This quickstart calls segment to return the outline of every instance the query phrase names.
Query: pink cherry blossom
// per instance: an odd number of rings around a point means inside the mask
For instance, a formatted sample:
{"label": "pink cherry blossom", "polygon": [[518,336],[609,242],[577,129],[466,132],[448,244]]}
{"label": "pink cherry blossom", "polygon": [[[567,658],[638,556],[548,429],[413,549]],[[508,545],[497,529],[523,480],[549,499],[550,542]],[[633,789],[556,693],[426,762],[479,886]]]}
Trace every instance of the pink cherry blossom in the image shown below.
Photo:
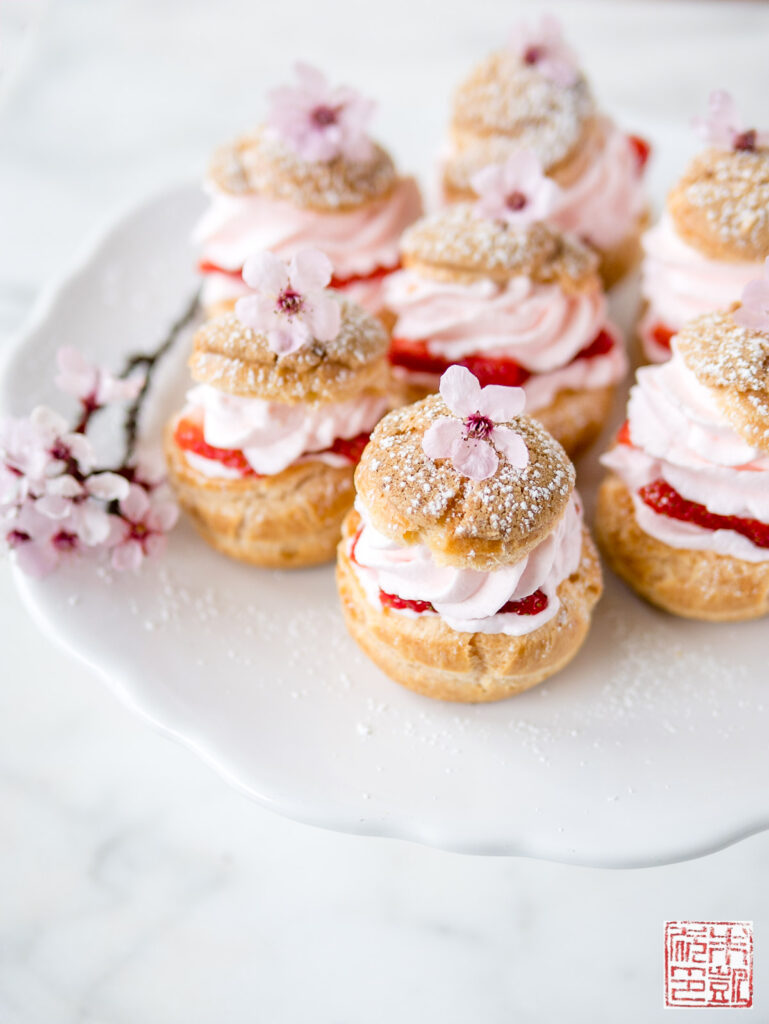
{"label": "pink cherry blossom", "polygon": [[112,565],[117,570],[138,569],[145,557],[152,557],[161,553],[166,546],[166,534],[176,523],[179,513],[178,508],[174,502],[150,496],[142,486],[131,484],[127,495],[119,504],[122,522],[115,524],[120,536],[112,551]]}
{"label": "pink cherry blossom", "polygon": [[554,208],[560,191],[556,183],[544,175],[541,163],[535,152],[528,149],[521,149],[510,156],[504,163],[487,166],[474,175],[470,183],[479,197],[475,207],[479,216],[513,225],[524,226],[536,221],[545,220]]}
{"label": "pink cherry blossom", "polygon": [[327,256],[318,250],[306,249],[296,253],[288,264],[268,251],[258,252],[246,261],[243,271],[243,279],[256,293],[239,299],[236,305],[236,314],[244,325],[265,333],[270,347],[279,355],[291,353],[315,340],[330,341],[339,333],[341,318],[340,306],[332,296],[324,292],[332,277],[332,266]]}
{"label": "pink cherry blossom", "polygon": [[20,500],[28,494],[39,496],[46,492],[48,479],[61,473],[69,465],[84,473],[90,472],[95,457],[92,446],[84,435],[70,431],[65,420],[50,409],[41,406],[36,408],[30,416],[19,418],[7,417],[0,422],[0,501]]}
{"label": "pink cherry blossom", "polygon": [[523,63],[534,66],[545,76],[560,86],[569,87],[577,81],[579,74],[577,59],[573,51],[565,42],[559,21],[551,15],[543,15],[536,27],[524,22],[519,23],[514,30],[510,45],[514,53],[518,55]]}
{"label": "pink cherry blossom", "polygon": [[522,414],[525,404],[524,389],[494,385],[481,387],[476,377],[465,367],[454,365],[445,371],[440,380],[440,394],[454,416],[438,418],[426,432],[423,439],[423,450],[430,459],[450,459],[457,472],[475,481],[481,481],[494,475],[499,465],[499,451],[504,455],[515,469],[525,469],[530,458],[522,436],[503,424]]}
{"label": "pink cherry blossom", "polygon": [[329,162],[338,157],[355,162],[365,162],[372,157],[373,145],[365,132],[376,105],[349,87],[332,87],[320,70],[306,64],[298,63],[294,67],[297,83],[274,89],[269,96],[270,107],[267,119],[268,127],[302,159],[311,162]]}
{"label": "pink cherry blossom", "polygon": [[77,348],[67,346],[59,349],[57,353],[57,364],[60,371],[55,379],[56,386],[61,390],[72,395],[93,408],[114,402],[135,399],[144,383],[141,375],[123,379],[117,378],[106,370],[88,363]]}
{"label": "pink cherry blossom", "polygon": [[78,553],[81,543],[77,534],[71,530],[69,523],[44,515],[38,510],[36,501],[26,500],[16,511],[14,517],[6,519],[3,525],[4,540],[13,553],[16,564],[26,574],[41,578],[56,569],[63,558]]}
{"label": "pink cherry blossom", "polygon": [[694,126],[704,141],[715,146],[730,149],[752,151],[760,147],[769,145],[769,133],[744,128],[738,114],[735,102],[731,95],[723,90],[716,90],[710,93],[708,101],[708,115],[694,119]]}
{"label": "pink cherry blossom", "polygon": [[742,326],[754,330],[769,333],[769,256],[764,262],[764,273],[762,277],[751,281],[744,288],[740,306],[733,314],[733,319]]}

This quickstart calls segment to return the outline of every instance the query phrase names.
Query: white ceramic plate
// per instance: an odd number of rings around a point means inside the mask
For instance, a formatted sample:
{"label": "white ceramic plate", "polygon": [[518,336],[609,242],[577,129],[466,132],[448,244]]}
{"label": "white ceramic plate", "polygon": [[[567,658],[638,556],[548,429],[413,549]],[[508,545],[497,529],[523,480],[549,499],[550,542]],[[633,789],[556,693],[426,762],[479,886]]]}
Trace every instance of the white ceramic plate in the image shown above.
{"label": "white ceramic plate", "polygon": [[[97,575],[89,565],[67,567],[41,583],[18,576],[21,595],[43,629],[97,672],[121,698],[163,730],[190,746],[243,792],[284,815],[338,830],[404,838],[459,851],[530,856],[594,865],[647,865],[700,855],[768,826],[767,623],[715,626],[678,621],[650,609],[610,576],[586,646],[571,666],[550,682],[510,701],[488,706],[449,705],[421,698],[392,683],[366,660],[347,636],[338,610],[332,567],[288,574],[250,569],[211,552],[184,522],[172,536],[168,556],[136,577]],[[188,235],[202,205],[197,188],[187,185],[155,199],[127,216],[45,301],[6,365],[0,388],[1,406],[18,415],[38,402],[61,403],[52,385],[54,352],[61,343],[75,343],[91,358],[119,367],[125,354],[155,346],[196,288]],[[184,393],[187,338],[182,338],[162,369],[143,425],[145,436],[155,436]],[[668,182],[682,163],[680,133],[652,127],[668,158],[656,167],[656,181]],[[594,457],[580,468],[580,486],[589,508],[599,475]],[[624,315],[634,297],[626,290]]]}

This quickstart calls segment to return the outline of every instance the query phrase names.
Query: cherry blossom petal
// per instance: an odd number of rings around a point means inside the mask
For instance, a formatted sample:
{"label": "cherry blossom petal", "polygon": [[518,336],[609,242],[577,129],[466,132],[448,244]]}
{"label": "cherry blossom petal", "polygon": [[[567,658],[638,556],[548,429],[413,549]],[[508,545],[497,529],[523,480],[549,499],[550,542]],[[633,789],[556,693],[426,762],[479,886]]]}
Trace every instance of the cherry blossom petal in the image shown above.
{"label": "cherry blossom petal", "polygon": [[167,545],[167,538],[165,534],[152,534],[146,540],[144,546],[144,552],[146,557],[153,558],[160,556],[165,552]]}
{"label": "cherry blossom petal", "polygon": [[103,505],[96,501],[89,500],[77,506],[73,515],[74,524],[77,534],[85,545],[92,547],[105,545],[112,535],[112,517],[106,511]]}
{"label": "cherry blossom petal", "polygon": [[21,571],[35,578],[44,578],[57,568],[60,558],[58,552],[48,543],[39,543],[31,540],[22,543],[13,549],[14,561]]}
{"label": "cherry blossom petal", "polygon": [[72,503],[71,499],[59,495],[52,494],[42,496],[35,501],[35,508],[43,515],[51,519],[55,519],[60,520],[68,517],[72,508]]}
{"label": "cherry blossom petal", "polygon": [[84,434],[76,433],[66,433],[61,437],[61,441],[68,450],[71,456],[77,464],[79,470],[84,474],[89,473],[95,464],[96,460],[96,453],[91,443]]}
{"label": "cherry blossom petal", "polygon": [[71,498],[79,496],[83,491],[83,485],[69,474],[63,474],[47,481],[46,486],[46,492],[50,495],[56,495]]}
{"label": "cherry blossom petal", "polygon": [[313,296],[309,319],[309,325],[312,336],[319,341],[330,341],[338,336],[341,325],[341,308],[338,302],[331,296],[325,296],[321,293]]}
{"label": "cherry blossom petal", "polygon": [[452,365],[442,375],[439,388],[441,396],[448,407],[455,415],[464,418],[477,411],[480,398],[481,388],[475,376],[465,367],[458,365]]}
{"label": "cherry blossom petal", "polygon": [[492,432],[491,439],[496,448],[503,453],[514,468],[523,469],[529,464],[529,453],[522,436],[510,428],[502,426],[496,426]]}
{"label": "cherry blossom petal", "polygon": [[481,389],[475,411],[497,423],[508,422],[523,413],[525,407],[526,397],[524,388],[498,385],[488,385]]}
{"label": "cherry blossom petal", "polygon": [[54,381],[59,389],[76,397],[84,399],[95,394],[98,380],[97,370],[87,362],[80,351],[72,346],[59,347],[56,358],[59,372]]}
{"label": "cherry blossom petal", "polygon": [[745,287],[742,294],[741,305],[733,314],[734,321],[744,327],[754,330],[769,332],[769,256],[764,263],[764,276],[749,282]]}
{"label": "cherry blossom petal", "polygon": [[144,555],[141,544],[137,541],[133,540],[129,540],[117,546],[112,550],[111,561],[113,568],[119,571],[126,571],[130,570],[137,571],[141,566]]}
{"label": "cherry blossom petal", "polygon": [[463,438],[463,427],[461,421],[450,417],[442,417],[434,422],[424,434],[422,442],[423,451],[431,460],[451,458],[452,454],[452,447],[456,441]]}
{"label": "cherry blossom petal", "polygon": [[124,379],[115,377],[105,371],[100,371],[99,380],[96,392],[96,402],[101,405],[124,401],[132,401],[138,396],[142,389],[146,378],[146,374],[136,374]]}
{"label": "cherry blossom petal", "polygon": [[179,516],[179,509],[175,502],[171,501],[158,501],[153,506],[148,513],[146,519],[146,524],[149,529],[163,533],[170,531],[177,523]]}
{"label": "cherry blossom petal", "polygon": [[460,473],[475,481],[481,481],[494,475],[498,466],[499,460],[497,454],[487,442],[479,440],[467,440],[459,437],[452,446],[451,458],[455,469]]}
{"label": "cherry blossom petal", "polygon": [[289,270],[281,259],[271,252],[264,250],[251,255],[245,262],[242,274],[244,282],[252,288],[260,292],[277,295],[289,285]]}
{"label": "cherry blossom petal", "polygon": [[121,513],[130,521],[135,523],[140,522],[146,513],[150,506],[150,501],[146,491],[141,486],[131,484],[127,496],[121,500],[119,505]]}
{"label": "cherry blossom petal", "polygon": [[286,355],[298,350],[313,340],[312,333],[306,323],[295,317],[292,322],[288,322],[267,332],[267,342],[277,355]]}
{"label": "cherry blossom petal", "polygon": [[125,477],[106,471],[90,475],[85,483],[86,489],[91,496],[107,501],[120,500],[128,496],[129,484]]}
{"label": "cherry blossom petal", "polygon": [[[265,304],[262,296],[252,295],[247,295],[238,299],[235,304],[235,315],[244,326],[260,331],[268,328],[272,318],[271,311],[269,317],[265,317],[263,308]],[[274,301],[270,304],[274,309]]]}
{"label": "cherry blossom petal", "polygon": [[329,285],[333,272],[333,267],[331,261],[325,253],[317,249],[305,249],[296,253],[289,263],[288,274],[292,286],[297,292],[306,293],[321,290]]}
{"label": "cherry blossom petal", "polygon": [[32,425],[40,430],[45,432],[52,439],[67,433],[69,426],[67,422],[62,416],[45,406],[39,406],[34,408],[29,418]]}

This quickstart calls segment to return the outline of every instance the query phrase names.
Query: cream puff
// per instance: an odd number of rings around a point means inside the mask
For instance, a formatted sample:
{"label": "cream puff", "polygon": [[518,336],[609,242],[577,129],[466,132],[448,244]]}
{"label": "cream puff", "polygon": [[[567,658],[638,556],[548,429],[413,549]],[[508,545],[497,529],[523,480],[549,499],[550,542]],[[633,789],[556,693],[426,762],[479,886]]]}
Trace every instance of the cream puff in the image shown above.
{"label": "cream puff", "polygon": [[[763,329],[745,326],[750,307],[746,304],[734,311],[705,314],[688,323],[675,335],[669,362],[640,369],[629,402],[627,422],[620,431],[615,447],[601,459],[612,472],[600,488],[596,531],[611,566],[644,598],[665,610],[684,617],[716,621],[750,619],[769,612],[769,315],[765,315]],[[769,312],[769,279],[765,283],[764,309]]]}
{"label": "cream puff", "polygon": [[602,587],[599,563],[574,486],[574,470],[562,447],[534,420],[522,414],[524,397],[520,389],[494,386],[482,389],[468,369],[454,366],[443,375],[440,394],[390,413],[377,425],[356,469],[356,504],[346,520],[338,551],[337,578],[345,618],[351,635],[378,666],[395,681],[425,696],[464,702],[494,701],[525,691],[561,669],[573,658],[585,638]]}
{"label": "cream puff", "polygon": [[184,409],[171,420],[166,432],[166,453],[170,479],[181,505],[210,545],[235,558],[264,567],[294,568],[332,560],[339,539],[341,523],[354,501],[353,472],[371,430],[388,408],[387,334],[379,320],[346,298],[323,289],[331,274],[331,265],[319,252],[301,251],[287,267],[272,254],[262,253],[246,262],[245,275],[254,284],[253,294],[239,300],[235,310],[207,322],[196,334],[189,363],[196,385],[188,394]]}
{"label": "cream puff", "polygon": [[246,258],[253,252],[267,249],[285,260],[302,248],[317,248],[328,254],[333,266],[332,286],[373,313],[379,310],[382,280],[397,267],[399,235],[423,210],[416,179],[399,175],[389,154],[367,136],[365,129],[374,105],[346,87],[331,88],[318,70],[301,64],[296,67],[297,83],[275,90],[270,97],[270,109],[265,125],[216,151],[204,186],[210,203],[194,233],[203,279],[202,303],[209,315],[231,308],[236,299],[247,292],[240,277]]}
{"label": "cream puff", "polygon": [[530,220],[546,207],[548,179],[532,173],[532,157],[520,154],[507,163],[507,180],[512,181],[513,163],[520,163],[515,210],[506,209],[504,197],[490,186],[476,205],[456,204],[417,222],[404,236],[401,253],[403,269],[390,277],[385,290],[386,313],[392,326],[391,361],[395,392],[404,400],[415,400],[437,390],[441,373],[451,364],[465,365],[484,383],[524,387],[529,414],[539,419],[571,455],[587,446],[599,433],[609,412],[615,384],[625,376],[627,365],[621,334],[610,322],[595,253],[578,240],[539,220]]}
{"label": "cream puff", "polygon": [[522,148],[535,151],[548,176],[558,185],[558,200],[550,214],[553,223],[587,241],[600,252],[602,277],[608,288],[634,267],[640,257],[639,238],[646,216],[643,178],[650,147],[642,138],[627,135],[598,110],[586,78],[579,69],[574,55],[562,39],[558,23],[545,17],[533,31],[521,24],[515,31],[507,47],[484,60],[457,89],[453,102],[449,138],[442,164],[442,190],[446,202],[468,200],[475,192],[473,177],[487,165],[501,163]]}
{"label": "cream puff", "polygon": [[649,361],[661,362],[669,358],[671,338],[687,321],[705,313],[725,309],[738,300],[745,285],[760,273],[762,261],[769,255],[769,135],[741,128],[730,96],[719,91],[710,96],[710,115],[699,123],[709,146],[694,158],[667,198],[666,208],[658,224],[643,235],[642,292],[646,305],[639,329],[643,351]]}

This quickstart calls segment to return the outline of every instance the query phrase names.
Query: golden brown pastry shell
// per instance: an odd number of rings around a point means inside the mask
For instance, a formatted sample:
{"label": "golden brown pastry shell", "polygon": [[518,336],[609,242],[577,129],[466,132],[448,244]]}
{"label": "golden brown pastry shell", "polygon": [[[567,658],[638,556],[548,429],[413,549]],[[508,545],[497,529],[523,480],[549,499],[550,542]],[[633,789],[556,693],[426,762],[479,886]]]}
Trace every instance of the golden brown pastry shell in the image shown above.
{"label": "golden brown pastry shell", "polygon": [[596,550],[588,532],[584,533],[582,560],[578,572],[562,583],[558,590],[561,606],[555,617],[534,632],[522,637],[510,637],[503,634],[462,633],[451,629],[439,616],[408,617],[388,608],[377,609],[369,602],[347,554],[350,540],[358,528],[359,517],[353,510],[346,519],[338,551],[337,580],[346,624],[352,636],[367,655],[393,680],[420,694],[438,699],[468,703],[497,701],[525,691],[562,669],[577,653],[589,629],[592,610],[602,591],[601,571]]}
{"label": "golden brown pastry shell", "polygon": [[599,488],[596,518],[596,536],[611,568],[641,596],[663,610],[682,617],[716,622],[753,619],[769,613],[769,563],[752,563],[706,551],[673,548],[644,532],[636,519],[631,494],[619,476],[610,473]]}

